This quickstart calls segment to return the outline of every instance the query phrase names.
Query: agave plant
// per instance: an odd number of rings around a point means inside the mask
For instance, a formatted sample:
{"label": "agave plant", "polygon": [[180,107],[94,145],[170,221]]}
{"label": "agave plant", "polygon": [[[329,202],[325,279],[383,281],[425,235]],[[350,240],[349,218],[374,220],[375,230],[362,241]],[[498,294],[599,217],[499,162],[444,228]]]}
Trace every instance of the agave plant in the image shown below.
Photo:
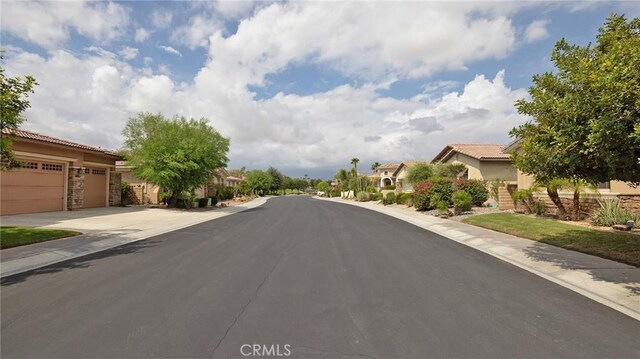
{"label": "agave plant", "polygon": [[640,215],[634,213],[630,210],[619,206],[618,200],[609,199],[598,201],[599,207],[592,212],[591,219],[592,223],[602,226],[612,226],[616,224],[625,224],[631,220],[637,223],[640,221]]}

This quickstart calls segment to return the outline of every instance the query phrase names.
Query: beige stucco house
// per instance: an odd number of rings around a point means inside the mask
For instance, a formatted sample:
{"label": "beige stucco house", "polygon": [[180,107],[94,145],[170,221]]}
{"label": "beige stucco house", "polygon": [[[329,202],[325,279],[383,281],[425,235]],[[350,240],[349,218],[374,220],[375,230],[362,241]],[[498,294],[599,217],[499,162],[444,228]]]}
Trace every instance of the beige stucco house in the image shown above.
{"label": "beige stucco house", "polygon": [[0,215],[5,215],[82,209],[87,208],[115,206],[120,204],[120,175],[115,172],[116,162],[122,158],[114,152],[97,147],[85,145],[24,130],[12,131],[4,128],[1,136],[11,136],[16,159],[22,163],[22,167],[0,173]]}
{"label": "beige stucco house", "polygon": [[448,164],[464,164],[467,170],[459,176],[462,178],[490,181],[501,180],[507,183],[515,183],[517,180],[517,173],[512,164],[510,155],[503,152],[504,145],[498,144],[449,144],[431,161],[435,164],[439,163]]}
{"label": "beige stucco house", "polygon": [[396,193],[408,193],[413,192],[412,184],[407,181],[407,177],[409,168],[414,165],[418,163],[422,162],[426,163],[426,161],[406,161],[401,163],[399,167],[396,170],[393,175],[396,181]]}
{"label": "beige stucco house", "polygon": [[366,176],[373,180],[376,189],[380,189],[389,186],[396,185],[396,180],[394,174],[399,167],[401,163],[387,163],[379,166],[370,174]]}

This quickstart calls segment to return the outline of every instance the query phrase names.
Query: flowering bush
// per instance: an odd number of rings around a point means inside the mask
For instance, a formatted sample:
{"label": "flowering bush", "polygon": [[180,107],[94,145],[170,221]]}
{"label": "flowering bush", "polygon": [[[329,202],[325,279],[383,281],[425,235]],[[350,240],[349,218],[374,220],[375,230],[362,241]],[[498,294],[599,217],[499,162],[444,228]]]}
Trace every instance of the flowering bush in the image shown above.
{"label": "flowering bush", "polygon": [[480,180],[471,180],[457,179],[455,185],[457,190],[462,190],[466,192],[471,195],[473,205],[477,206],[481,206],[488,198],[488,191],[485,182]]}
{"label": "flowering bush", "polygon": [[[442,202],[449,206],[452,204],[452,195],[453,191],[452,182],[447,179],[436,179],[438,180],[419,182],[414,185],[414,206],[417,210],[422,211],[434,208],[436,206],[436,202]],[[432,201],[432,197],[437,197],[437,201]]]}

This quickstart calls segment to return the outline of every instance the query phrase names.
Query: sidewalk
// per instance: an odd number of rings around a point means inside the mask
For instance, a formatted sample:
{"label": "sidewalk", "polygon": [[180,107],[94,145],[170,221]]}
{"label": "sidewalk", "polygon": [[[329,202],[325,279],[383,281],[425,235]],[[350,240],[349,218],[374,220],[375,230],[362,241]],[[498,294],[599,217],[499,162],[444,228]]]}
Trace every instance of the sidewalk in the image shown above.
{"label": "sidewalk", "polygon": [[371,202],[359,202],[334,198],[313,198],[357,206],[389,215],[415,225],[503,260],[619,311],[635,319],[640,320],[640,268],[534,241],[454,221],[427,215],[414,210],[391,206],[385,206]]}
{"label": "sidewalk", "polygon": [[240,212],[264,204],[268,198],[262,197],[240,205],[202,211],[187,211],[140,207],[115,207],[63,212],[54,212],[25,215],[7,216],[0,219],[3,226],[31,226],[82,231],[83,235],[0,250],[0,278],[53,264],[66,260],[87,255],[129,243],[136,242],[151,237]]}

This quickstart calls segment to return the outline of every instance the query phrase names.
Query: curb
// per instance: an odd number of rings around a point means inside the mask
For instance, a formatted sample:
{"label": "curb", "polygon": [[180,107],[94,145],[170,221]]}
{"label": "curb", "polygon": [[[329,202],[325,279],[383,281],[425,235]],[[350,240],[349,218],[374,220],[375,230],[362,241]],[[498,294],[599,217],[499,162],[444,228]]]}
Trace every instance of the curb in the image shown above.
{"label": "curb", "polygon": [[[239,210],[229,213],[216,212],[220,215],[214,218],[202,218],[195,221],[173,227],[169,230],[154,231],[150,230],[138,237],[134,238],[123,238],[115,243],[106,244],[100,248],[100,243],[109,243],[120,236],[107,237],[99,241],[94,242],[91,244],[99,247],[94,250],[90,250],[76,254],[64,254],[67,252],[62,249],[47,251],[35,255],[0,263],[0,278],[4,278],[44,267],[73,259],[82,257],[104,251],[124,245],[141,241],[149,238],[178,230],[245,211],[249,209],[261,206],[271,197],[260,197],[249,202],[233,207],[226,208],[236,208]],[[12,262],[17,262],[38,256],[44,258],[38,263],[22,266],[18,263],[15,269],[4,270],[4,267]]]}
{"label": "curb", "polygon": [[[432,228],[427,224],[423,223],[419,223],[414,219],[403,218],[402,214],[391,213],[388,208],[385,212],[384,207],[380,209],[367,206],[361,204],[340,199],[338,200],[318,197],[314,196],[313,198],[331,202],[354,206],[384,214],[417,226],[446,238],[480,251],[506,262],[575,292],[637,320],[640,321],[640,310],[626,306],[603,296],[598,293],[581,287],[569,281],[545,273],[532,266],[517,261],[494,252],[490,251],[454,237],[444,231]],[[530,240],[487,229],[483,228],[482,229],[501,235],[510,236],[524,241],[535,242]],[[569,269],[569,270],[558,267],[557,273],[578,272],[578,271]],[[461,223],[461,225],[469,226],[475,228],[482,228]],[[637,301],[640,302],[640,296]]]}

